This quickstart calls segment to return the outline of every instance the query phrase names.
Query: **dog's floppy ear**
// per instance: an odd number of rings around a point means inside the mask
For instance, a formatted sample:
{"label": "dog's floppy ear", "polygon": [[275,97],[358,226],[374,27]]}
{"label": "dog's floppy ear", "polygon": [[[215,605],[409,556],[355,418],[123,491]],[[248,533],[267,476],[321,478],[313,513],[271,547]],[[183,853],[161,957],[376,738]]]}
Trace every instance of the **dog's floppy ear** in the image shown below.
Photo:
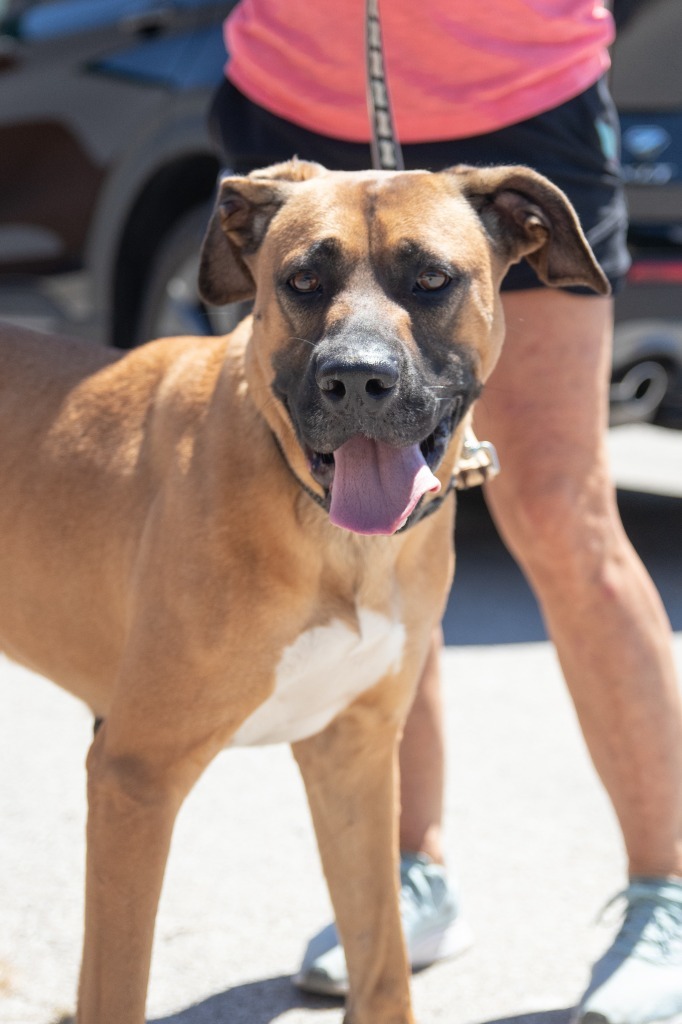
{"label": "dog's floppy ear", "polygon": [[273,215],[286,199],[271,182],[255,182],[249,177],[226,177],[221,180],[215,205],[202,246],[199,271],[199,290],[203,298],[211,304],[220,305],[253,297],[255,290],[253,278],[243,257],[257,250]]}
{"label": "dog's floppy ear", "polygon": [[244,258],[259,248],[271,219],[290,194],[292,182],[300,182],[325,173],[321,165],[295,159],[256,171],[245,177],[226,177],[221,180],[214,209],[202,246],[199,273],[199,289],[203,298],[211,304],[218,305],[252,298],[255,292],[255,284]]}
{"label": "dog's floppy ear", "polygon": [[610,285],[596,260],[584,235],[574,209],[563,192],[543,176],[524,166],[506,166],[479,168],[459,165],[444,172],[456,175],[463,193],[478,212],[487,229],[511,264],[525,257],[543,282],[555,286],[586,285],[601,294],[610,294]]}

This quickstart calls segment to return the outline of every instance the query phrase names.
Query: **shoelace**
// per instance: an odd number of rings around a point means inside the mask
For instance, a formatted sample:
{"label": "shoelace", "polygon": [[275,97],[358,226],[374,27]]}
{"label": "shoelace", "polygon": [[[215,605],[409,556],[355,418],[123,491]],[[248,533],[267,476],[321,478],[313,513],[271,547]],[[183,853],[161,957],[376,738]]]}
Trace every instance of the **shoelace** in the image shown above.
{"label": "shoelace", "polygon": [[430,897],[429,888],[423,876],[423,869],[421,863],[403,861],[401,865],[400,878],[400,901],[417,905]]}
{"label": "shoelace", "polygon": [[440,887],[436,880],[427,878],[425,870],[426,865],[419,860],[409,860],[404,857],[401,863],[400,880],[400,896],[401,916],[405,922],[416,916],[423,916],[425,912],[430,915],[437,911],[440,892]]}
{"label": "shoelace", "polygon": [[613,947],[620,947],[630,955],[654,963],[660,963],[666,960],[678,961],[682,967],[682,885],[669,884],[656,887],[642,883],[633,882],[629,887],[612,898],[606,905],[599,918],[603,920],[609,909],[620,900],[625,900],[627,905],[623,922]]}

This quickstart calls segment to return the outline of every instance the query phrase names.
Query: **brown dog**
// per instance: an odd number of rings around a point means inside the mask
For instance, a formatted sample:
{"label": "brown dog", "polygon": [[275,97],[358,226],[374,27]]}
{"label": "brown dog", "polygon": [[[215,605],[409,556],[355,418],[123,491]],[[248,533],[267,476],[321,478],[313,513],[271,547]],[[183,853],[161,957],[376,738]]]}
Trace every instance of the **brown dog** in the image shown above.
{"label": "brown dog", "polygon": [[78,1010],[79,1024],[142,1024],[154,922],[173,821],[184,797],[218,750],[234,743],[291,742],[303,775],[349,969],[349,1017],[358,1024],[400,1024],[411,1020],[407,967],[397,903],[396,746],[433,629],[441,616],[452,572],[453,501],[441,501],[453,477],[469,407],[495,362],[504,332],[497,286],[509,265],[525,256],[549,285],[584,283],[601,292],[609,290],[564,196],[526,168],[456,169],[441,173],[333,173],[296,160],[243,178],[224,179],[202,253],[201,286],[208,301],[220,303],[255,295],[254,314],[225,339],[165,339],[124,355],[6,327],[0,338],[0,645],[6,653],[81,697],[103,721],[88,756],[89,812],[85,941]]}

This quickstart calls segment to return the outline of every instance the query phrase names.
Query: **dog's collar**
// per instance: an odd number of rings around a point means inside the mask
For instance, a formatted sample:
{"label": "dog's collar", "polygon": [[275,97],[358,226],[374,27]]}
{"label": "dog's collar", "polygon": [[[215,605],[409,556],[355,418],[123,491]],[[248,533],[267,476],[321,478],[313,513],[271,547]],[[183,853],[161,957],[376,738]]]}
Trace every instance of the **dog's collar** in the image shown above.
{"label": "dog's collar", "polygon": [[[436,512],[444,503],[457,486],[457,478],[453,476],[446,487],[437,496],[425,504],[422,499],[403,525],[394,535],[401,534]],[[318,494],[299,477],[287,459],[278,437],[273,431],[272,436],[276,446],[285,465],[301,489],[320,507],[326,512],[329,512],[330,502],[330,492],[326,487],[324,497]]]}

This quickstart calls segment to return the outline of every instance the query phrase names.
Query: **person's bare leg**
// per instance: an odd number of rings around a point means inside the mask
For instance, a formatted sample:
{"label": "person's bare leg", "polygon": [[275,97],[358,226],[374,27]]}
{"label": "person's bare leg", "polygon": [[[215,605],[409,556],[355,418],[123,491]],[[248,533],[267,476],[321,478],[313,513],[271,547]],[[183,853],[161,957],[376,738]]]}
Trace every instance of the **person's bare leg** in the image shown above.
{"label": "person's bare leg", "polygon": [[401,797],[400,848],[405,852],[426,854],[437,863],[442,864],[444,859],[442,835],[445,759],[440,669],[440,654],[443,642],[442,629],[434,630],[431,646],[404,732],[400,750],[400,793]]}
{"label": "person's bare leg", "polygon": [[682,709],[674,672],[668,621],[655,588],[623,531],[609,475],[605,442],[611,327],[611,300],[544,290],[508,293],[503,297],[508,331],[500,360],[476,409],[476,433],[496,443],[502,467],[501,475],[487,488],[487,500],[503,538],[527,574],[541,605],[550,635],[554,641],[590,753],[612,801],[623,831],[631,875],[682,876]]}
{"label": "person's bare leg", "polygon": [[[501,532],[534,587],[557,650],[589,749],[621,823],[633,881],[626,894],[623,928],[597,963],[571,1024],[678,1024],[682,1018],[682,709],[674,674],[669,625],[656,590],[623,531],[609,474],[605,447],[612,311],[610,301],[545,290],[505,295],[507,337],[501,358],[477,408],[476,428],[479,436],[497,443],[503,474],[487,488],[487,500]],[[443,753],[438,741],[433,758],[424,745],[437,738],[440,709],[435,640],[400,751],[404,777],[401,833],[412,844],[440,849]]]}

